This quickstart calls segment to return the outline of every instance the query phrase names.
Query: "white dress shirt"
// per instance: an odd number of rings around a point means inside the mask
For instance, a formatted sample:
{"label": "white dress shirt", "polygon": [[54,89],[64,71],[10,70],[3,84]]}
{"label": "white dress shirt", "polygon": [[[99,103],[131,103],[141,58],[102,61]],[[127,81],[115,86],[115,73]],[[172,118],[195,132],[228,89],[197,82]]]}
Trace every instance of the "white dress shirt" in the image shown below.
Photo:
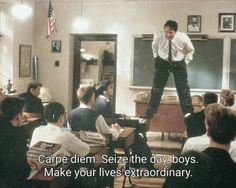
{"label": "white dress shirt", "polygon": [[[172,61],[180,61],[184,59],[187,65],[193,58],[194,50],[194,48],[191,41],[188,36],[184,33],[180,32],[177,31],[174,37],[171,41],[172,45],[171,49],[172,55]],[[154,38],[152,43],[152,47],[154,58],[158,57],[158,56],[165,60],[168,60],[169,48],[169,40],[165,37],[165,33],[163,32],[159,32],[161,33],[156,33],[154,34]]]}
{"label": "white dress shirt", "polygon": [[[103,134],[112,134],[112,136],[116,139],[118,139],[119,135],[119,132],[115,129],[109,127],[106,122],[103,116],[101,115],[99,115],[96,120],[96,124],[95,124],[97,131]],[[80,108],[87,108],[91,109],[92,108],[87,105],[83,103],[81,103],[79,107]]]}
{"label": "white dress shirt", "polygon": [[[188,151],[192,151],[201,152],[208,148],[210,143],[210,138],[206,135],[208,134],[203,134],[205,135],[189,138],[185,143],[182,152],[182,154],[186,153]],[[231,141],[230,150],[229,148],[229,153],[234,162],[236,162],[236,140],[232,142]]]}
{"label": "white dress shirt", "polygon": [[37,128],[34,130],[30,144],[30,147],[34,145],[38,142],[41,141],[59,144],[63,145],[62,146],[61,151],[68,156],[74,155],[83,156],[87,155],[89,152],[89,145],[83,142],[74,135],[72,133],[64,131],[59,127],[51,123],[49,123],[45,126],[41,126]]}

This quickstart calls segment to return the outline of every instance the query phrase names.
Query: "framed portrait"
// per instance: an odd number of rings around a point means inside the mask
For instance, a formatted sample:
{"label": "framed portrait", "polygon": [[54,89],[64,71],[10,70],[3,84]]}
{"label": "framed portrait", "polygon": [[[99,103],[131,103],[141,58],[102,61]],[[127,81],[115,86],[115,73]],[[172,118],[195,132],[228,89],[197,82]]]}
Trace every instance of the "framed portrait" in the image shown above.
{"label": "framed portrait", "polygon": [[235,13],[220,13],[219,16],[219,32],[235,32]]}
{"label": "framed portrait", "polygon": [[190,33],[199,33],[201,32],[202,16],[200,15],[188,15],[187,18],[187,32]]}
{"label": "framed portrait", "polygon": [[51,44],[51,51],[54,53],[60,53],[61,51],[62,46],[62,42],[58,40],[53,40]]}
{"label": "framed portrait", "polygon": [[30,77],[31,75],[31,45],[20,45],[19,48],[19,77],[21,78],[26,77]]}

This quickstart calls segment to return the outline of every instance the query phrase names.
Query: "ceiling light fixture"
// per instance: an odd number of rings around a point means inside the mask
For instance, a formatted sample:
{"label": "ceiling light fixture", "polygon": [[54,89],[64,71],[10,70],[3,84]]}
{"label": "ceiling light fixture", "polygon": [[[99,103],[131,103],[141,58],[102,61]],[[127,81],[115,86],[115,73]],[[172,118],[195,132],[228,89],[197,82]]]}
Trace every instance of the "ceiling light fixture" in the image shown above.
{"label": "ceiling light fixture", "polygon": [[74,22],[74,27],[79,31],[83,31],[87,30],[89,26],[89,22],[87,18],[83,16],[83,0],[81,0],[80,10],[80,14],[81,13],[79,18],[77,18]]}
{"label": "ceiling light fixture", "polygon": [[11,10],[13,15],[16,19],[22,20],[26,19],[30,17],[32,13],[32,9],[29,5],[23,4],[23,0],[21,0],[21,3],[19,4],[15,4],[17,5],[13,6]]}

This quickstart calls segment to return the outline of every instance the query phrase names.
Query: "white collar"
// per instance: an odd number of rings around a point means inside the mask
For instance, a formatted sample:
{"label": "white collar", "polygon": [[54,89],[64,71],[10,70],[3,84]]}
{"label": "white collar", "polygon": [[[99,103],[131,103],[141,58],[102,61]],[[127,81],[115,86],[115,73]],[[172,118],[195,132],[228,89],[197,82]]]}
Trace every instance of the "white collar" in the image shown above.
{"label": "white collar", "polygon": [[106,96],[102,95],[98,96],[104,99],[108,102],[110,102],[110,101]]}
{"label": "white collar", "polygon": [[91,109],[91,107],[83,103],[82,102],[79,106],[79,108],[87,109]]}
{"label": "white collar", "polygon": [[53,127],[51,128],[62,129],[60,127],[52,123],[48,122],[46,126]]}

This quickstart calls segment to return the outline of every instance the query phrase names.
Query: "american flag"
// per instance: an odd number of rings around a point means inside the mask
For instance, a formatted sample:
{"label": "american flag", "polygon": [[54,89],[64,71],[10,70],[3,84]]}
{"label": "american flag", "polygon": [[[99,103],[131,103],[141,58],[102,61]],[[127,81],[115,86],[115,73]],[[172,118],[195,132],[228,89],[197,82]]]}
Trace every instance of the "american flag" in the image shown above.
{"label": "american flag", "polygon": [[49,7],[48,12],[47,27],[47,38],[50,37],[50,36],[53,32],[55,29],[56,19],[56,15],[53,7],[52,4],[51,0],[49,0]]}

